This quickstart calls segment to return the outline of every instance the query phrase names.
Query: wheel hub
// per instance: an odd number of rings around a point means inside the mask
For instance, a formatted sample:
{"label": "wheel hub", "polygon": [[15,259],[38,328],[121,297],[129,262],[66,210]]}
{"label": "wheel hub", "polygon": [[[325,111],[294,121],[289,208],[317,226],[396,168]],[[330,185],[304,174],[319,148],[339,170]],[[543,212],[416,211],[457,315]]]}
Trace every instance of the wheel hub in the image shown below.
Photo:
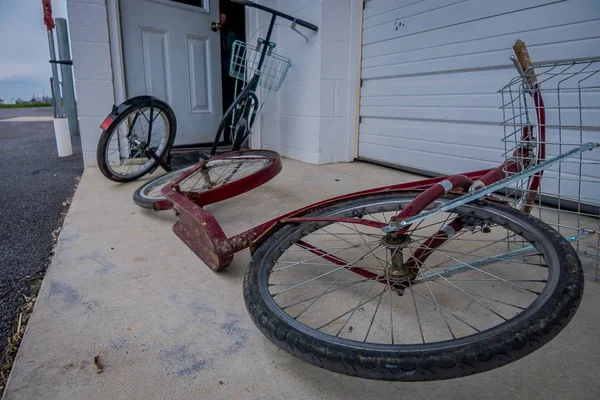
{"label": "wheel hub", "polygon": [[390,254],[390,261],[387,267],[386,275],[389,280],[400,287],[403,285],[397,285],[404,282],[408,282],[411,278],[411,274],[409,268],[405,264],[402,250],[407,247],[411,237],[405,234],[390,233],[382,238],[382,243],[388,250]]}

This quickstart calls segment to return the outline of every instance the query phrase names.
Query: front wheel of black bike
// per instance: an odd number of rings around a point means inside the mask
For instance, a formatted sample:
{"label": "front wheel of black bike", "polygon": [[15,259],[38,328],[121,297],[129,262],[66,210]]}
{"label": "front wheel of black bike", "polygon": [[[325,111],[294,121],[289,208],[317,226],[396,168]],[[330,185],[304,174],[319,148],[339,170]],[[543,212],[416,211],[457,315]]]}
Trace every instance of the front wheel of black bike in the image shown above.
{"label": "front wheel of black bike", "polygon": [[116,119],[101,135],[98,143],[97,154],[97,162],[100,170],[105,177],[116,182],[127,182],[136,180],[157,167],[157,161],[149,154],[154,153],[158,159],[165,161],[173,144],[176,131],[176,121],[174,113],[169,105],[159,100],[145,96],[128,100],[132,105]]}

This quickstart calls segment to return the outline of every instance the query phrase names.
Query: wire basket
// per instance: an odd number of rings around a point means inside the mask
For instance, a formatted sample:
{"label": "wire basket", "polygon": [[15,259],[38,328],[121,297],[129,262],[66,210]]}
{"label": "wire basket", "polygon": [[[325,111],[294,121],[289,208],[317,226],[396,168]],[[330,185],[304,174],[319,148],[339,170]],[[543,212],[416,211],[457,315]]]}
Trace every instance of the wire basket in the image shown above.
{"label": "wire basket", "polygon": [[[545,104],[546,120],[544,125],[540,125],[531,92],[527,83],[520,75],[514,78],[501,90],[504,133],[505,157],[510,158],[517,147],[524,129],[533,129],[534,135],[533,146],[538,147],[540,127],[544,126],[546,131],[546,159],[556,156],[584,143],[600,141],[600,58],[587,60],[535,65],[534,70],[538,77],[539,89]],[[600,165],[600,151],[590,151],[568,159],[544,171],[531,214],[551,225],[570,241],[579,254],[584,268],[584,274],[596,280],[600,277]],[[521,181],[509,189],[508,196],[519,207],[529,187],[529,178]]]}
{"label": "wire basket", "polygon": [[[247,82],[254,73],[260,61],[262,46],[267,45],[263,42],[259,42],[259,48],[241,41],[236,40],[233,45],[230,64],[229,75],[234,78],[243,82]],[[261,77],[259,83],[260,86],[270,91],[278,91],[284,80],[291,65],[290,59],[276,54],[274,54],[273,47],[269,48],[261,70]]]}

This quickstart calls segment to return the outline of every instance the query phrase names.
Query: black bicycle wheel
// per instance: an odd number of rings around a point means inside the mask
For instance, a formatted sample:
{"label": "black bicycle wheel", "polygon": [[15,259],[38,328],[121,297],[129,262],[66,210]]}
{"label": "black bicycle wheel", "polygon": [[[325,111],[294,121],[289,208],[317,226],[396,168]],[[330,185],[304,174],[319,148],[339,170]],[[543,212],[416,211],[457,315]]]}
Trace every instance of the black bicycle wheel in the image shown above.
{"label": "black bicycle wheel", "polygon": [[[101,134],[97,151],[97,163],[104,176],[110,180],[117,182],[128,182],[138,179],[158,166],[156,160],[148,155],[146,150],[154,152],[159,159],[166,161],[174,140],[176,131],[176,119],[173,111],[165,102],[145,96],[128,100],[131,106],[112,123],[110,127]],[[150,125],[153,128],[149,139]]]}
{"label": "black bicycle wheel", "polygon": [[[413,225],[406,235],[391,237],[378,229],[359,224],[335,222],[310,222],[283,225],[255,251],[244,279],[244,295],[247,308],[253,320],[262,333],[279,347],[309,363],[340,373],[371,379],[407,381],[422,381],[454,378],[490,370],[514,361],[536,350],[556,336],[572,318],[581,300],[583,281],[581,264],[574,250],[562,236],[543,222],[505,205],[483,201],[464,206]],[[318,212],[320,216],[343,217],[385,222],[412,201],[418,193],[374,195],[346,201]],[[434,207],[454,197],[448,196],[430,205]],[[397,274],[411,266],[413,275]],[[450,236],[442,245],[431,240]]]}
{"label": "black bicycle wheel", "polygon": [[163,200],[166,198],[162,195],[161,191],[163,187],[185,172],[195,166],[191,165],[167,173],[159,176],[145,183],[134,192],[133,197],[134,202],[139,206],[143,208],[152,209],[155,201]]}

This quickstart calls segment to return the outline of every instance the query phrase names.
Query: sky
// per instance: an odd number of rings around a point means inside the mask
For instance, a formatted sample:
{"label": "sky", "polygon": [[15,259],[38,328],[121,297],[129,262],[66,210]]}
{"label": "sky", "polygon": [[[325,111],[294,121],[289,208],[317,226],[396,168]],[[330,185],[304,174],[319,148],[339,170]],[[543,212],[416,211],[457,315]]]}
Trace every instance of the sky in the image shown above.
{"label": "sky", "polygon": [[[33,94],[41,97],[44,91],[46,95],[50,95],[49,79],[51,75],[51,68],[49,62],[49,51],[46,28],[43,22],[43,12],[41,0],[0,0],[0,99],[4,99],[6,103],[13,102],[17,98],[29,100]],[[67,18],[66,0],[52,0],[53,18]]]}

